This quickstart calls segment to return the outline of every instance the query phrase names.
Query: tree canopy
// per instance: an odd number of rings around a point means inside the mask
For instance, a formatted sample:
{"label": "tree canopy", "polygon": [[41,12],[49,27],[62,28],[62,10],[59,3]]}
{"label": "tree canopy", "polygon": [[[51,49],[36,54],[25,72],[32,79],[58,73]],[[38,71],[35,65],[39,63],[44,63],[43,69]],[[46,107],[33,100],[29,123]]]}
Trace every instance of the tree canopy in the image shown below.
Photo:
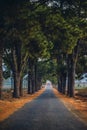
{"label": "tree canopy", "polygon": [[[86,0],[80,1],[82,0],[70,0],[72,1],[66,0],[42,0],[44,1],[38,0],[2,0],[0,2],[0,22],[0,42],[1,46],[0,55],[0,71],[2,74],[2,59],[4,59],[4,63],[7,65],[8,69],[12,71],[14,79],[14,96],[19,98],[20,94],[19,90],[21,83],[22,79],[25,73],[31,73],[30,77],[28,77],[32,80],[28,82],[34,86],[37,84],[36,81],[38,78],[40,83],[43,78],[43,80],[49,77],[51,78],[49,79],[55,81],[57,80],[53,79],[54,75],[58,81],[59,90],[64,93],[65,89],[65,84],[66,76],[71,77],[67,80],[69,80],[67,89],[69,90],[68,93],[69,96],[74,96],[74,80],[75,72],[76,68],[77,58],[78,56],[84,57],[83,52],[87,56],[86,51],[83,47],[81,51],[80,46],[85,46],[86,49],[87,47],[87,2]],[[2,83],[2,75],[1,73],[0,80],[0,92],[2,87],[1,81]],[[79,58],[79,62],[77,66],[79,66],[80,69],[85,70],[80,67],[81,61],[82,58]],[[35,70],[39,70],[42,74],[41,78],[38,74],[35,74],[39,72]],[[48,62],[44,65],[44,60],[48,60],[53,62]],[[39,60],[40,58],[41,62],[39,64]],[[35,82],[35,84],[32,83]],[[87,67],[82,67],[85,68]],[[71,72],[71,76],[70,75]]]}

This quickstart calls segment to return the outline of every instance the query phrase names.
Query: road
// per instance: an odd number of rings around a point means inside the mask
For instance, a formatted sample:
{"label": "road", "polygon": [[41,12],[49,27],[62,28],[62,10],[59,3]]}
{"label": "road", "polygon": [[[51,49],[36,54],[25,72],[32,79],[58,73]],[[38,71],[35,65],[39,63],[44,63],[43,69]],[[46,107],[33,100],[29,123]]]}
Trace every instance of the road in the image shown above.
{"label": "road", "polygon": [[72,113],[68,110],[60,100],[61,99],[56,98],[56,97],[53,92],[51,87],[47,87],[43,94],[38,97],[38,98],[34,100],[29,103],[25,104],[24,107],[23,107],[17,111],[7,119],[1,123],[0,124],[0,130],[87,130],[87,126],[82,122]]}

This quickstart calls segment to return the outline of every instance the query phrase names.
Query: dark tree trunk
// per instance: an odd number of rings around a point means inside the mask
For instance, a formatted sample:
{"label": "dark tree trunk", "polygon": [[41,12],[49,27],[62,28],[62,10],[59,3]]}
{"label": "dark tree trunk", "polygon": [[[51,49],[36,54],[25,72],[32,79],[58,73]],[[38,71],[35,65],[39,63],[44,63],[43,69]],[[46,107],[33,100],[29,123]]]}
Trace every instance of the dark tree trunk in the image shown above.
{"label": "dark tree trunk", "polygon": [[3,79],[2,72],[3,74],[2,69],[2,61],[3,49],[2,45],[0,45],[0,99],[2,99],[2,88],[3,84],[2,86]]}
{"label": "dark tree trunk", "polygon": [[14,74],[14,88],[13,97],[15,98],[19,98],[20,96],[20,74],[21,73],[17,72],[15,73]]}
{"label": "dark tree trunk", "polygon": [[22,83],[23,81],[21,77],[20,82],[20,96],[23,96],[23,87]]}
{"label": "dark tree trunk", "polygon": [[16,79],[15,70],[13,73],[14,85],[13,96],[15,99],[16,95]]}
{"label": "dark tree trunk", "polygon": [[65,94],[66,94],[66,76],[67,75],[63,76],[63,85],[62,83],[63,87],[62,93]]}
{"label": "dark tree trunk", "polygon": [[[62,79],[61,74],[58,69],[57,73],[58,83],[58,91],[61,92],[62,92]],[[57,59],[57,67],[59,65],[60,61],[60,56],[58,56]]]}
{"label": "dark tree trunk", "polygon": [[16,86],[17,92],[16,90],[17,94],[17,97],[20,97],[20,72],[17,72],[16,75]]}
{"label": "dark tree trunk", "polygon": [[35,91],[35,73],[34,68],[34,64],[32,62],[31,73],[32,77],[31,75],[32,79],[32,93],[36,92]]}
{"label": "dark tree trunk", "polygon": [[63,88],[63,79],[61,74],[60,79],[60,91],[62,94]]}
{"label": "dark tree trunk", "polygon": [[35,65],[35,91],[38,91],[37,80],[37,62]]}
{"label": "dark tree trunk", "polygon": [[31,80],[32,82],[31,77],[31,61],[32,60],[28,59],[28,94],[29,94],[33,93],[31,91]]}
{"label": "dark tree trunk", "polygon": [[74,49],[72,53],[72,55],[71,53],[68,57],[68,93],[67,93],[70,97],[74,97],[74,88],[75,84],[74,86],[75,82],[75,70],[78,56],[78,52],[79,48],[78,49],[79,45],[79,39],[77,43],[77,44]]}
{"label": "dark tree trunk", "polygon": [[19,43],[16,44],[16,42],[13,50],[12,49],[13,61],[13,68],[12,72],[13,70],[14,80],[14,88],[13,97],[15,98],[19,98],[20,96],[20,90],[21,76],[20,77],[21,69],[21,43],[17,44]]}
{"label": "dark tree trunk", "polygon": [[37,86],[38,86],[38,90],[42,89],[41,88],[41,79],[40,75],[38,75]]}
{"label": "dark tree trunk", "polygon": [[71,82],[70,84],[71,78],[70,80],[71,74],[71,61],[70,63],[71,59],[70,55],[68,55],[67,63],[68,71],[68,77],[67,81],[68,79],[67,83],[68,81],[67,86],[67,93],[68,97],[70,93],[70,88]]}
{"label": "dark tree trunk", "polygon": [[28,94],[31,94],[31,75],[29,70],[28,73]]}
{"label": "dark tree trunk", "polygon": [[75,74],[75,63],[73,59],[73,54],[71,54],[68,59],[69,64],[68,67],[69,67],[68,70],[68,91],[67,95],[71,97],[74,97],[74,88]]}
{"label": "dark tree trunk", "polygon": [[37,92],[39,89],[39,76],[37,72]]}
{"label": "dark tree trunk", "polygon": [[13,80],[13,96],[15,99],[16,95],[16,73],[14,60],[14,52],[12,48],[11,50],[11,60],[9,61],[10,63],[11,68],[12,72]]}
{"label": "dark tree trunk", "polygon": [[[60,84],[61,80],[60,82],[59,72],[57,70],[57,77],[58,89],[59,93],[60,91]],[[57,68],[58,66],[58,56],[56,60],[57,62]]]}
{"label": "dark tree trunk", "polygon": [[72,64],[71,68],[70,81],[70,91],[69,95],[70,97],[74,97],[74,92],[75,80],[75,62],[73,61],[73,57],[71,60],[71,64]]}
{"label": "dark tree trunk", "polygon": [[60,80],[59,76],[57,76],[58,78],[57,77],[58,85],[58,90],[60,93]]}

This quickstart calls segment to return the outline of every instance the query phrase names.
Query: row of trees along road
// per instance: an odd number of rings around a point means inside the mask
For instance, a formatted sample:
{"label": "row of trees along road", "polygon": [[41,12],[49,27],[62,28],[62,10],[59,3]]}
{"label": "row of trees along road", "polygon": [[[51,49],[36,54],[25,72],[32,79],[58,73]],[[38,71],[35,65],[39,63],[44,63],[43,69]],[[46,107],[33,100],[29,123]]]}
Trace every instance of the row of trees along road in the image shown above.
{"label": "row of trees along road", "polygon": [[[28,73],[28,93],[33,93],[38,90],[40,85],[41,85],[41,72],[37,72],[40,70],[38,65],[39,59],[46,59],[56,60],[57,66],[56,74],[58,81],[58,90],[63,93],[65,94],[66,92],[66,86],[65,88],[66,81],[66,77],[68,77],[68,81],[67,94],[71,97],[75,96],[74,95],[74,84],[76,65],[78,57],[78,54],[86,55],[86,51],[83,50],[85,49],[80,49],[81,45],[87,47],[86,38],[87,40],[87,2],[86,0],[80,1],[82,0],[70,0],[72,1],[66,0],[42,0],[44,1],[39,0],[35,1],[36,0],[1,0],[0,3],[0,98],[2,98],[2,77],[3,73],[2,68],[2,62],[4,62],[8,68],[8,70],[12,71],[13,76],[14,80],[14,88],[13,97],[17,98],[23,95],[22,81],[25,74]],[[44,60],[40,62],[42,63],[43,65]]]}

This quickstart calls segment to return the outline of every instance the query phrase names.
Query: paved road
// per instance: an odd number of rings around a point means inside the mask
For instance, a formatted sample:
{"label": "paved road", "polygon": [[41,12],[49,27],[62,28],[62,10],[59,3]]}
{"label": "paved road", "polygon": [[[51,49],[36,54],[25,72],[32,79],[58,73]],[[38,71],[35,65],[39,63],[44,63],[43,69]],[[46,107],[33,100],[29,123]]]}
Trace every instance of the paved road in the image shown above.
{"label": "paved road", "polygon": [[67,109],[59,99],[54,96],[52,89],[47,87],[46,91],[40,96],[36,99],[29,103],[28,103],[22,108],[16,112],[11,116],[3,122],[0,125],[0,130],[87,130],[87,126],[86,126],[76,117],[69,111]]}

